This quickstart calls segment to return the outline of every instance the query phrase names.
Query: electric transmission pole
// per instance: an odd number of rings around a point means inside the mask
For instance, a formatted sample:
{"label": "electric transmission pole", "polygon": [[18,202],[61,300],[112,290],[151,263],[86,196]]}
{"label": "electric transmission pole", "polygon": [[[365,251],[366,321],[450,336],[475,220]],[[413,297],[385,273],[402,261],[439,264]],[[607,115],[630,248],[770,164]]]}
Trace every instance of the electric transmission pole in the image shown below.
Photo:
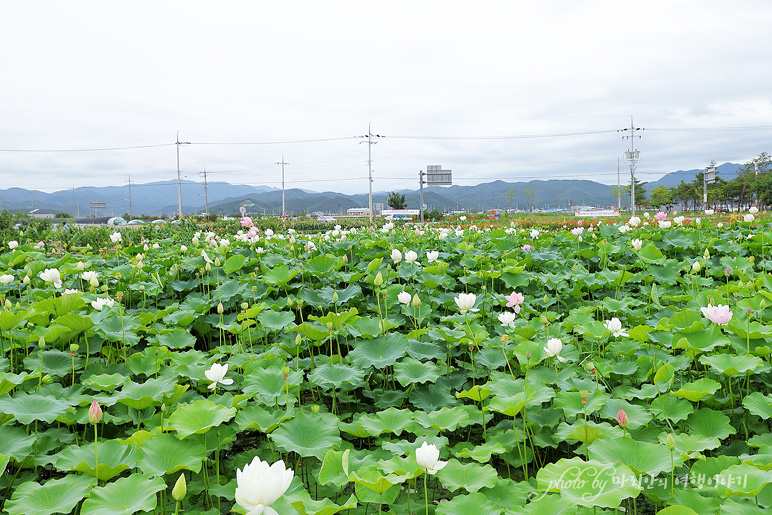
{"label": "electric transmission pole", "polygon": [[371,224],[373,220],[373,210],[372,187],[373,180],[372,177],[372,158],[371,153],[372,145],[378,143],[377,138],[381,138],[384,136],[371,134],[370,124],[368,124],[368,133],[361,138],[367,138],[368,150],[368,166],[369,188],[369,220]]}
{"label": "electric transmission pole", "polygon": [[284,158],[282,154],[282,158],[281,162],[274,163],[282,166],[282,219],[285,219],[286,215],[285,208],[285,165],[289,164],[284,161]]}
{"label": "electric transmission pole", "polygon": [[629,135],[622,136],[622,138],[630,138],[630,150],[625,152],[626,158],[630,160],[631,188],[631,209],[632,213],[631,216],[635,216],[635,177],[634,173],[635,169],[635,162],[639,157],[639,151],[634,148],[634,141],[635,137],[641,138],[635,135],[635,131],[645,130],[643,129],[634,127],[633,118],[631,115],[631,127],[619,130],[618,132],[624,132],[629,131]]}
{"label": "electric transmission pole", "polygon": [[192,144],[189,142],[179,142],[179,130],[177,133],[176,148],[177,146],[177,164],[178,186],[178,219],[181,220],[182,218],[182,211],[181,188],[181,184],[180,161],[180,144]]}
{"label": "electric transmission pole", "polygon": [[132,199],[131,186],[131,179],[129,174],[128,184],[129,202],[129,219],[133,219]]}
{"label": "electric transmission pole", "polygon": [[202,174],[204,179],[204,185],[203,185],[205,193],[205,215],[208,221],[209,216],[208,203],[208,192],[207,173],[204,165]]}

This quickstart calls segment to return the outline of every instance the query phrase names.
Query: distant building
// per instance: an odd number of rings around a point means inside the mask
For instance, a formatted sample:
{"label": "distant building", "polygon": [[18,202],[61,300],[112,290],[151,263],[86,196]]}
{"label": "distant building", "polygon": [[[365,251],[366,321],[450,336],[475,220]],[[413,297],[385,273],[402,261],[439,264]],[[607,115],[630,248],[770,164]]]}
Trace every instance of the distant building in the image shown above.
{"label": "distant building", "polygon": [[347,214],[351,216],[369,216],[369,208],[351,208],[347,210]]}

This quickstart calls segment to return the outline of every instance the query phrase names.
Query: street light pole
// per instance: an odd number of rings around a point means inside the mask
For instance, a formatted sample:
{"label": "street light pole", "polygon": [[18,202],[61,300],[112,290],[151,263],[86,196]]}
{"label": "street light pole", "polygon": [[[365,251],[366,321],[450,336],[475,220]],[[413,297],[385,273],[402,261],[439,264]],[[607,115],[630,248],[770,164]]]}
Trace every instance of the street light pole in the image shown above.
{"label": "street light pole", "polygon": [[183,215],[182,211],[181,188],[181,183],[180,160],[180,144],[190,144],[190,142],[179,142],[179,130],[177,133],[176,145],[177,147],[177,164],[178,186],[178,219],[181,220]]}

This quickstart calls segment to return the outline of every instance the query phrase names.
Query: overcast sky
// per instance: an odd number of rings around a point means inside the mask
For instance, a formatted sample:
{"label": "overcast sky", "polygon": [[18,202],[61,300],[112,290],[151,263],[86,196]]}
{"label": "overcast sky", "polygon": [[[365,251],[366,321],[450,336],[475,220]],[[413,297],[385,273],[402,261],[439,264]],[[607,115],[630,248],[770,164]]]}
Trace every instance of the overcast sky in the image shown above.
{"label": "overcast sky", "polygon": [[[469,185],[496,180],[583,178],[616,185],[618,161],[621,157],[622,183],[629,183],[629,166],[623,157],[630,144],[617,129],[641,127],[634,145],[641,152],[636,174],[646,182],[678,169],[704,168],[710,161],[742,163],[772,148],[772,1],[738,1],[448,1],[403,0],[242,2],[154,1],[121,2],[87,1],[1,2],[0,13],[0,188],[19,187],[50,192],[73,187],[119,185],[177,179],[176,138],[192,144],[179,147],[182,178],[199,181],[205,167],[210,181],[281,187],[281,160],[286,161],[286,187],[364,194],[368,188],[367,131],[383,136],[372,148],[373,191],[418,188],[418,171],[436,163],[453,171],[454,184]],[[87,151],[80,150],[146,146],[132,149]]]}

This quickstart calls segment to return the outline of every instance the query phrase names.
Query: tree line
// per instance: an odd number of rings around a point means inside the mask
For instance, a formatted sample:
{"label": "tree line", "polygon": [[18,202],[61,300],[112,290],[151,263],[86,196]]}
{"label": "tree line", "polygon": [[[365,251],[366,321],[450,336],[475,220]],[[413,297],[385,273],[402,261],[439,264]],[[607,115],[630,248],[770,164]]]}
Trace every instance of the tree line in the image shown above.
{"label": "tree line", "polygon": [[702,171],[696,174],[694,180],[688,183],[682,180],[679,185],[672,187],[660,186],[652,188],[649,200],[639,198],[638,190],[643,188],[636,182],[636,203],[653,208],[663,207],[670,208],[677,204],[687,211],[701,209],[713,209],[717,211],[740,211],[755,205],[761,209],[765,206],[772,205],[772,158],[765,151],[757,157],[748,161],[737,170],[735,178],[721,178],[716,170],[715,183],[707,185],[707,205],[703,206],[704,184],[705,172],[716,168],[715,160]]}

